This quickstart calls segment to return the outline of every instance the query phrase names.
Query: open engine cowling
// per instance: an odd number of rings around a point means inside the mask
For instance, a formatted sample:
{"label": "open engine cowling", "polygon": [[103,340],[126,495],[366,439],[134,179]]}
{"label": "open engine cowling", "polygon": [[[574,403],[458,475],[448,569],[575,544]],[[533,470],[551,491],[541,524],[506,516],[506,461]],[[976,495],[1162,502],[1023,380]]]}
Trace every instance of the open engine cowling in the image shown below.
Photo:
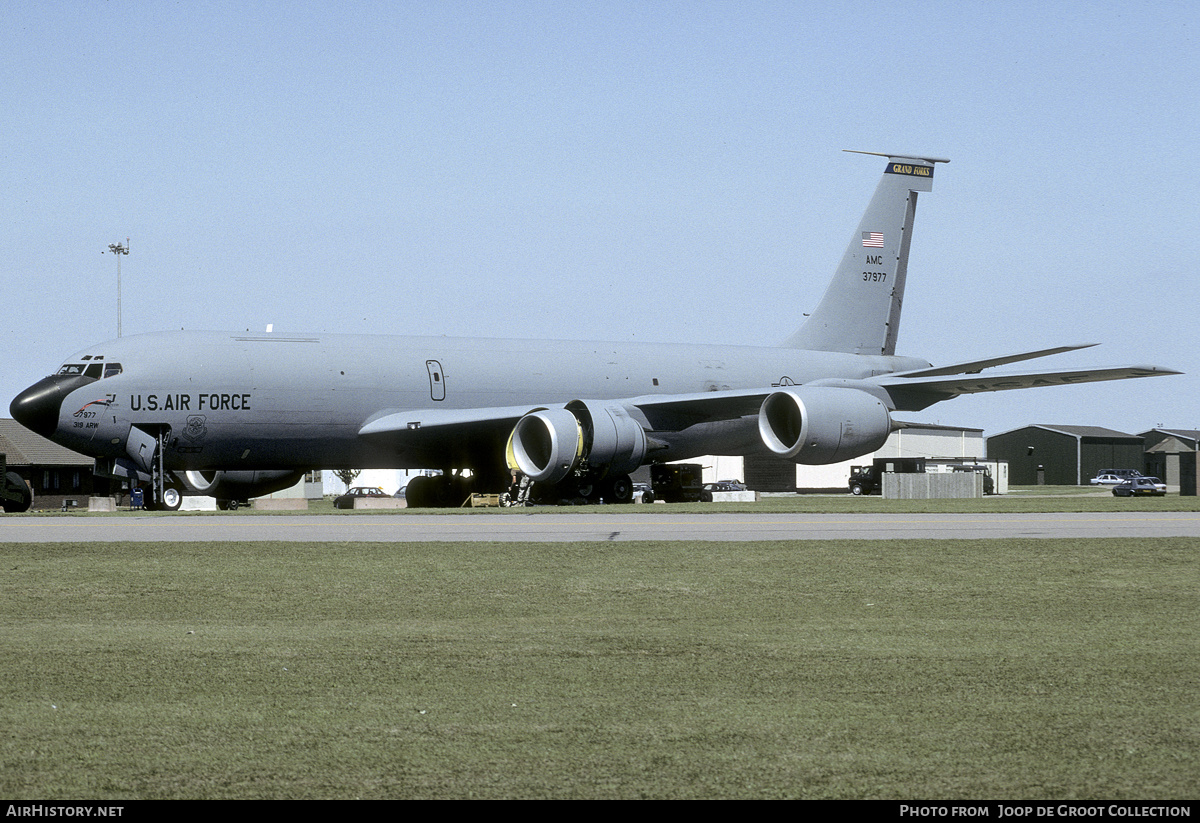
{"label": "open engine cowling", "polygon": [[536,482],[557,483],[573,471],[585,467],[597,478],[626,474],[641,465],[648,448],[644,429],[622,405],[595,401],[576,400],[559,409],[543,409],[531,412],[520,419],[514,428],[510,441],[511,455],[518,468]]}
{"label": "open engine cowling", "polygon": [[880,399],[862,390],[847,388],[802,386],[769,394],[761,406],[758,419],[760,435],[767,448],[781,456],[805,464],[828,464],[850,459],[878,450],[886,441],[892,429],[889,411]]}

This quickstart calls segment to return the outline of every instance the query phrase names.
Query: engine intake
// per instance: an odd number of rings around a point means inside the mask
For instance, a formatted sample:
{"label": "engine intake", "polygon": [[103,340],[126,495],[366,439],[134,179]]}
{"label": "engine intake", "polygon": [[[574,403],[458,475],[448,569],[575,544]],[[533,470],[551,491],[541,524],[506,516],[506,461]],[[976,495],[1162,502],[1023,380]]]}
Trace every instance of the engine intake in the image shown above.
{"label": "engine intake", "polygon": [[644,429],[622,405],[595,401],[573,400],[565,408],[536,410],[522,417],[515,426],[510,440],[512,462],[535,482],[557,483],[573,471],[587,469],[594,478],[627,474],[642,464],[647,451],[647,441]]}
{"label": "engine intake", "polygon": [[758,420],[760,435],[765,445],[774,453],[802,464],[829,464],[855,458],[878,450],[886,441],[892,429],[890,415],[881,399],[858,389],[809,386],[774,392],[766,397],[760,409]]}

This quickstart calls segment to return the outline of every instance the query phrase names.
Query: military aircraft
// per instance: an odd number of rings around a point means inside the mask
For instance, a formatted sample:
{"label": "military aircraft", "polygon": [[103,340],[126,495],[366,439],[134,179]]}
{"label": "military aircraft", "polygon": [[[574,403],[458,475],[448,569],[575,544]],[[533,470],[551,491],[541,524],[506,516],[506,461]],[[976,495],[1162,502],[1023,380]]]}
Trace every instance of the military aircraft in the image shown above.
{"label": "military aircraft", "polygon": [[881,180],[820,303],[797,332],[779,346],[765,347],[394,336],[179,331],[129,336],[87,347],[11,401],[10,412],[23,426],[94,459],[96,475],[150,485],[150,506],[175,510],[184,494],[207,494],[226,501],[265,494],[294,484],[307,469],[401,468],[441,470],[441,475],[412,479],[407,491],[409,506],[458,505],[470,490],[500,492],[514,468],[557,496],[629,502],[633,494],[629,474],[642,465],[712,454],[772,454],[794,463],[832,464],[876,451],[898,425],[894,412],[919,410],[961,394],[1179,373],[1152,366],[982,375],[986,369],[1085,347],[1073,345],[936,367],[924,360],[895,354],[918,192],[931,192],[935,166],[945,158],[860,152],[887,158]]}

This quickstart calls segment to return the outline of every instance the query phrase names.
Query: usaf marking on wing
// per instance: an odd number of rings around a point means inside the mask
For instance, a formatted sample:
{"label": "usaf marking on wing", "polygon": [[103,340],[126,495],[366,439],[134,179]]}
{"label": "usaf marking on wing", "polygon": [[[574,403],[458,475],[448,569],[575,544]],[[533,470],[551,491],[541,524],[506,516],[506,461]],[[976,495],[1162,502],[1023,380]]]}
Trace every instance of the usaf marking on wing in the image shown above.
{"label": "usaf marking on wing", "polygon": [[628,473],[645,464],[713,454],[771,454],[796,463],[823,464],[851,459],[878,450],[895,426],[893,412],[916,411],[960,394],[1172,374],[1174,370],[1145,366],[979,376],[986,369],[1085,347],[1073,345],[938,367],[895,352],[918,192],[931,192],[935,166],[945,158],[882,153],[888,164],[820,304],[799,329],[779,347],[756,347],[353,335],[285,336],[183,331],[137,335],[90,346],[68,358],[57,372],[21,392],[9,407],[14,418],[43,436],[95,458],[97,475],[150,484],[152,506],[177,509],[182,494],[208,494],[224,501],[265,494],[293,484],[311,468],[402,468],[442,470],[442,477],[415,478],[408,487],[409,506],[457,505],[470,490],[499,492],[514,468],[557,495],[628,502],[633,494]]}

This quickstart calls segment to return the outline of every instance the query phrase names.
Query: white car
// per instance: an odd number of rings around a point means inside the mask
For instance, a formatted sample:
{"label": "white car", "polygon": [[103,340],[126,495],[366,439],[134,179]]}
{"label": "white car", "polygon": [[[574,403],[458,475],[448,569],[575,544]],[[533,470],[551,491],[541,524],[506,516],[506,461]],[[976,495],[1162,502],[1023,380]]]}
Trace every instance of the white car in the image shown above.
{"label": "white car", "polygon": [[1114,486],[1118,485],[1130,479],[1133,475],[1126,475],[1124,476],[1113,473],[1102,473],[1089,481],[1091,485]]}

